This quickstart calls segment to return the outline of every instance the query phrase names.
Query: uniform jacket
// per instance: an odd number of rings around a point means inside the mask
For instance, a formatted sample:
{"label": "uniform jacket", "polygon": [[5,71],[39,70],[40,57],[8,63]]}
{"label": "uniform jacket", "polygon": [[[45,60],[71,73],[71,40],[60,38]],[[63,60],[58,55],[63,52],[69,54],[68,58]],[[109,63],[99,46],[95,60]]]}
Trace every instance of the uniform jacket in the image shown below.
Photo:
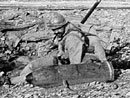
{"label": "uniform jacket", "polygon": [[[91,52],[91,54],[94,54],[98,59],[102,61],[106,60],[106,58],[104,50],[100,42],[99,38],[95,35],[91,34],[93,35],[88,35],[87,38],[85,37],[84,36],[80,30],[82,30],[75,25],[71,23],[68,23],[67,28],[66,26],[66,31],[63,38],[59,43],[59,49],[58,47],[59,53],[59,55],[64,57],[62,58],[69,58],[70,63],[72,64],[76,64],[81,63],[83,58],[86,54],[86,53]],[[88,31],[85,32],[88,33],[95,30],[91,29],[93,28],[89,28]],[[89,51],[90,50],[92,51]]]}

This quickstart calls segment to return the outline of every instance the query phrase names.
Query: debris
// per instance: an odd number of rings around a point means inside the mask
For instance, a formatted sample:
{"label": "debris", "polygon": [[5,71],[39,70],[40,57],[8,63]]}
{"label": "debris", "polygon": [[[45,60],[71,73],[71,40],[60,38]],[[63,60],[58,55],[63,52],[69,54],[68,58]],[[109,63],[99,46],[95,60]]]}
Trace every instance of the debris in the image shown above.
{"label": "debris", "polygon": [[130,97],[130,92],[127,92],[126,96],[125,94],[126,98]]}
{"label": "debris", "polygon": [[[29,63],[30,61],[39,57],[43,57],[51,53],[47,53],[52,51],[48,50],[52,47],[51,41],[53,37],[53,32],[48,30],[48,28],[46,28],[46,19],[43,18],[46,16],[47,11],[41,10],[25,9],[17,8],[19,9],[4,10],[0,12],[3,13],[3,14],[0,25],[1,25],[0,30],[1,30],[0,35],[0,57],[1,61],[0,65],[0,69],[3,68],[0,74],[1,77],[7,70],[5,71],[5,67],[11,65],[13,69],[14,68],[13,64],[9,64],[13,61],[15,61],[14,65],[16,64],[15,68],[19,66],[21,67],[21,68],[10,71],[8,70],[11,74],[11,76],[17,76],[25,65]],[[129,91],[130,91],[129,80],[130,80],[129,76],[130,76],[128,68],[130,68],[130,50],[130,46],[128,45],[123,47],[118,51],[116,51],[116,53],[107,58],[113,63],[114,67],[120,69],[125,70],[125,74],[124,72],[120,77],[119,74],[117,78],[114,82],[118,85],[114,85],[111,83],[106,83],[102,82],[100,83],[102,84],[93,82],[89,85],[88,83],[71,85],[71,88],[74,88],[75,91],[76,89],[78,94],[67,92],[63,92],[63,86],[54,87],[49,89],[38,87],[28,84],[23,84],[13,85],[10,87],[4,87],[0,87],[0,94],[1,98],[18,98],[31,97],[38,98],[36,97],[42,98],[53,97],[53,96],[57,98],[94,98],[92,97],[102,98],[106,97],[106,98],[114,96],[115,97],[119,97],[130,96]],[[86,25],[83,29],[86,30],[86,26],[91,24],[93,25],[97,32],[93,32],[93,33],[98,35],[106,44],[106,46],[108,46],[110,41],[114,47],[119,47],[120,48],[122,44],[126,42],[127,39],[129,39],[130,33],[130,10],[128,9],[98,9],[100,10],[95,10],[95,11],[91,16],[86,23]],[[63,12],[65,17],[72,21],[79,23],[85,14],[87,10],[84,10],[84,9],[79,11],[75,12],[72,10],[67,11],[65,10],[61,12]],[[112,26],[117,27],[115,26],[118,25],[122,25],[123,29],[121,33],[120,31],[122,29],[116,30]],[[114,39],[118,39],[118,36],[120,39],[120,41]],[[113,35],[112,32],[117,34]],[[116,37],[113,36],[115,35]],[[119,43],[117,44],[114,43]],[[35,94],[33,93],[36,92]],[[118,35],[119,32],[119,36]]]}
{"label": "debris", "polygon": [[3,76],[4,72],[2,72],[4,71],[0,72],[0,77]]}

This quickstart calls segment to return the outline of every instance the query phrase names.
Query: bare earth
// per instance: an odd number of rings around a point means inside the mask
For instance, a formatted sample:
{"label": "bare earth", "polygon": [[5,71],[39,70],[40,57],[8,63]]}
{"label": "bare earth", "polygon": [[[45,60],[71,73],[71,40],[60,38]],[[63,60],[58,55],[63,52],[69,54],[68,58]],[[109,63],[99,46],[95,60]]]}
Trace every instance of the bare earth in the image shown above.
{"label": "bare earth", "polygon": [[[10,87],[7,85],[0,87],[0,98],[130,98],[130,69],[126,68],[128,69],[121,69],[121,73],[119,77],[113,82],[109,83],[96,82],[81,84],[76,85],[72,85],[71,88],[75,90],[75,92],[70,92],[72,91],[67,90],[62,86],[56,88],[56,87],[48,89],[43,88],[39,87],[34,87],[31,85],[26,83],[20,84],[15,85]],[[102,2],[99,6],[100,8],[94,11],[94,12],[85,24],[88,25],[94,25],[95,28],[97,32],[97,34],[106,44],[104,45],[105,49],[109,44],[109,41],[112,30],[120,34],[119,39],[120,37],[122,42],[126,41],[130,41],[130,11],[129,6],[130,8],[130,3],[113,2],[109,2],[105,3]],[[3,36],[8,38],[7,43],[12,44],[19,38],[22,40],[20,48],[28,51],[27,55],[36,56],[44,56],[46,51],[48,47],[47,41],[45,41],[45,43],[39,41],[39,39],[41,39],[45,37],[51,36],[50,32],[46,31],[44,31],[45,29],[44,23],[43,25],[37,26],[37,25],[26,30],[20,31],[7,31],[5,36],[1,34],[0,39],[1,41],[3,38]],[[12,22],[12,21],[17,25],[19,26],[28,24],[38,20],[40,16],[40,18],[44,18],[46,12],[50,11],[51,10],[43,11],[45,10],[29,9],[19,9],[21,10],[8,8],[10,10],[1,10],[0,13],[0,18],[4,18]],[[87,11],[88,10],[76,9],[72,8],[71,10],[55,10],[62,14],[69,20],[73,22],[80,22],[85,15]],[[51,7],[46,5],[55,5],[53,4],[61,5],[61,2],[48,2],[37,3],[9,2],[2,2],[1,4],[0,2],[1,8],[5,8],[1,6],[33,6],[38,7],[40,6]],[[82,6],[82,5],[89,8],[93,3],[93,2],[81,2],[76,2],[69,2],[69,4],[66,2],[62,2],[64,4],[61,6],[63,9],[63,5],[69,5],[65,8],[68,8],[73,4],[77,5]],[[103,9],[101,8],[106,6],[108,7],[122,7],[122,9]],[[125,55],[123,56],[129,60],[130,60],[130,56],[128,53],[128,55],[129,56]],[[124,28],[123,30],[119,29],[123,27]],[[25,64],[26,63],[28,62],[24,60]],[[15,74],[20,72],[16,71]],[[54,8],[58,8],[57,6]]]}

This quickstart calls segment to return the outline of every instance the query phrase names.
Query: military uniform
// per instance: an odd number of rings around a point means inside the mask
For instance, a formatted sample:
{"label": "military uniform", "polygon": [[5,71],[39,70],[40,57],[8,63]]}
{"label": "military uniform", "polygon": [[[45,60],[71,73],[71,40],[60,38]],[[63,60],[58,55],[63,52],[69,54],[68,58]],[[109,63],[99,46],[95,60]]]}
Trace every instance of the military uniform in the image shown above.
{"label": "military uniform", "polygon": [[[81,63],[84,55],[94,54],[94,56],[95,56],[101,61],[106,61],[106,59],[105,52],[100,42],[99,38],[95,35],[88,35],[88,37],[86,33],[86,37],[89,39],[87,41],[89,42],[85,42],[84,37],[79,30],[76,30],[80,28],[75,27],[75,25],[71,23],[69,23],[64,37],[61,41],[63,54],[67,55],[69,59],[71,64],[76,64]],[[94,29],[92,27],[89,31],[92,32],[90,31]],[[91,49],[91,52],[89,52],[89,49]],[[61,51],[60,49],[59,51]],[[87,53],[88,52],[90,53]]]}
{"label": "military uniform", "polygon": [[[53,30],[56,37],[54,41],[54,42],[58,42],[55,44],[58,44],[58,52],[59,53],[55,52],[53,54],[46,57],[40,58],[29,63],[22,71],[19,77],[12,78],[11,81],[13,83],[15,83],[25,81],[27,75],[37,69],[43,66],[47,66],[54,65],[54,62],[58,64],[58,65],[61,64],[61,65],[66,64],[76,64],[83,63],[84,57],[86,57],[86,55],[92,56],[98,59],[102,62],[105,62],[106,66],[107,64],[110,71],[110,76],[114,75],[111,67],[107,61],[104,50],[100,42],[100,39],[95,35],[90,33],[95,32],[92,26],[88,27],[88,30],[85,30],[85,32],[80,29],[83,27],[79,28],[80,27],[69,22],[66,22],[63,16],[59,14],[55,13],[53,13],[50,19],[49,18],[50,22],[48,26]],[[59,61],[60,62],[56,61],[58,59],[54,59],[54,57],[58,57]],[[86,32],[86,36],[85,34]],[[67,62],[64,62],[65,61]]]}
{"label": "military uniform", "polygon": [[[62,59],[66,59],[68,58],[70,63],[72,64],[76,64],[81,63],[84,56],[87,55],[92,55],[96,56],[99,60],[104,61],[106,60],[106,58],[104,50],[101,45],[100,42],[100,41],[97,36],[92,35],[92,36],[90,35],[86,37],[88,37],[88,41],[90,41],[86,44],[88,45],[87,47],[85,42],[84,40],[84,36],[80,33],[78,29],[79,29],[78,27],[73,24],[69,22],[67,27],[66,28],[66,29],[63,39],[62,38],[59,42],[58,54],[56,51],[52,53],[52,54],[45,57],[39,58],[31,62],[24,68],[20,74],[21,77],[19,78],[21,79],[16,79],[19,77],[12,78],[12,83],[18,82],[16,81],[19,80],[19,82],[25,79],[25,76],[32,72],[32,71],[41,67],[42,66],[49,66],[54,64],[53,62],[53,60],[54,62],[53,57],[59,55],[57,56],[61,56]],[[91,53],[87,53],[87,49],[90,49],[91,47]],[[93,31],[93,28],[92,27],[89,31],[90,33],[92,29]],[[23,75],[23,78],[21,78],[22,77]]]}

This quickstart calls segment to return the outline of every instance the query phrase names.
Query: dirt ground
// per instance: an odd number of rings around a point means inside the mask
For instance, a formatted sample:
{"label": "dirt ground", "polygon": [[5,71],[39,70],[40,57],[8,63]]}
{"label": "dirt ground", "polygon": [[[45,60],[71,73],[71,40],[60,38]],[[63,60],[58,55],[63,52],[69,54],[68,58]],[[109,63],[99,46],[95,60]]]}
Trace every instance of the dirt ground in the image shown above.
{"label": "dirt ground", "polygon": [[[10,87],[7,85],[0,87],[0,94],[1,98],[130,98],[130,69],[126,68],[126,69],[121,68],[121,73],[119,77],[113,82],[110,83],[96,82],[81,84],[71,86],[71,88],[75,90],[75,92],[72,92],[68,90],[64,89],[64,87],[63,86],[47,89],[39,87],[35,87],[27,83],[19,84]],[[42,22],[43,21],[40,25],[36,25],[23,30],[13,31],[5,31],[0,34],[1,45],[5,45],[5,42],[10,48],[6,50],[4,50],[4,54],[10,53],[11,49],[18,47],[19,47],[18,51],[25,51],[23,55],[39,57],[47,55],[48,50],[47,52],[48,47],[50,47],[49,41],[51,40],[53,36],[51,31],[46,30],[47,28],[45,24],[47,16],[48,11],[44,10],[40,11],[32,9],[12,9],[8,10],[2,10],[0,11],[0,15],[1,19],[4,19],[8,22],[13,22],[15,27],[22,27],[23,25],[27,25],[40,20],[43,19]],[[97,32],[96,33],[103,42],[102,45],[103,45],[105,49],[111,47],[111,41],[113,41],[119,38],[120,39],[120,43],[129,42],[130,42],[130,9],[98,9],[94,11],[94,12],[84,25],[93,25],[94,27]],[[58,10],[58,12],[65,16],[66,19],[72,22],[76,23],[80,23],[80,22],[83,18],[87,12],[87,10],[82,10],[77,9],[79,10]],[[130,47],[125,47],[124,50],[125,54],[120,57],[128,61],[130,60],[129,49]],[[20,59],[25,65],[29,62],[22,59]],[[18,74],[17,70],[14,74]],[[83,30],[87,29],[84,26]],[[4,41],[4,44],[1,43]],[[17,48],[16,50],[13,51],[17,51]],[[33,36],[36,35],[38,36]]]}

